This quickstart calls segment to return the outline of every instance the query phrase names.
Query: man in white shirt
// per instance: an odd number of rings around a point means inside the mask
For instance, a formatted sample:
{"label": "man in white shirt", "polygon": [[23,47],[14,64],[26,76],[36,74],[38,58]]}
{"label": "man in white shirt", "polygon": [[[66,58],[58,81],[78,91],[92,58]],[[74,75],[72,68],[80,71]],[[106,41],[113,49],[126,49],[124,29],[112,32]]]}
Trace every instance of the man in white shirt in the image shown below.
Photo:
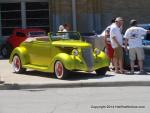
{"label": "man in white shirt", "polygon": [[124,36],[125,40],[125,48],[127,52],[127,44],[129,47],[129,54],[131,69],[131,74],[134,74],[134,65],[136,58],[136,54],[137,56],[137,57],[140,69],[140,74],[144,74],[143,66],[144,56],[144,52],[142,42],[142,37],[148,33],[150,33],[150,31],[140,27],[137,27],[137,21],[133,19],[130,22],[131,27],[127,29]]}
{"label": "man in white shirt", "polygon": [[[114,61],[115,71],[117,73],[122,73],[120,74],[124,73],[123,70],[123,51],[122,47],[123,43],[123,39],[120,28],[123,26],[123,19],[121,17],[117,17],[114,24],[111,25],[110,30],[110,37],[111,45],[114,50],[114,59],[113,57]],[[119,70],[118,68],[119,66]]]}

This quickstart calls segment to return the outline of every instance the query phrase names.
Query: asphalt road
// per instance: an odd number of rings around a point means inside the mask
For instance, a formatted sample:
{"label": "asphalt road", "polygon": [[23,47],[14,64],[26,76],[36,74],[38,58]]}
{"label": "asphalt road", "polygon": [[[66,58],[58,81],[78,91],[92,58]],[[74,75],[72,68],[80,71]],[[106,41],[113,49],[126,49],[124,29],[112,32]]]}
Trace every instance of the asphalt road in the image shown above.
{"label": "asphalt road", "polygon": [[44,89],[12,90],[4,90],[0,91],[0,113],[149,113],[150,109],[150,97],[149,99],[150,91],[150,87],[95,87],[90,87],[86,88],[60,88]]}

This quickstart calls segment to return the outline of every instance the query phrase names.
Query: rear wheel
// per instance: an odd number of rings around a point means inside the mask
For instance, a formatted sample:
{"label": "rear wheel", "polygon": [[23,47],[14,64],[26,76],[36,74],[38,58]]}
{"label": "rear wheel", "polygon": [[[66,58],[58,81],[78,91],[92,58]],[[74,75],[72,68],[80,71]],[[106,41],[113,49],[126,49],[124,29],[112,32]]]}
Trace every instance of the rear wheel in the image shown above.
{"label": "rear wheel", "polygon": [[106,67],[102,67],[104,68],[97,69],[96,72],[97,75],[104,76],[108,70],[110,68]]}
{"label": "rear wheel", "polygon": [[54,71],[55,77],[59,79],[63,79],[66,78],[69,72],[67,69],[66,70],[61,61],[56,61],[55,64],[54,69],[55,67]]}
{"label": "rear wheel", "polygon": [[22,67],[21,61],[18,55],[16,55],[13,57],[12,66],[15,73],[21,73],[25,71],[27,69],[23,68]]}

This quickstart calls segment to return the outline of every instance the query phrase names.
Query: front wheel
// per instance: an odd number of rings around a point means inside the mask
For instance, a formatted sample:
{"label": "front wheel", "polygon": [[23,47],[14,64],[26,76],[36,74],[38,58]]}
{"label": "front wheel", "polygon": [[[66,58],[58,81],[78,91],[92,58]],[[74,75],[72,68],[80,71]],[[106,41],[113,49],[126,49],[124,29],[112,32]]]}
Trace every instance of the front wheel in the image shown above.
{"label": "front wheel", "polygon": [[97,75],[104,76],[108,70],[110,68],[106,67],[102,67],[104,68],[97,69],[96,72]]}
{"label": "front wheel", "polygon": [[63,79],[66,78],[69,72],[67,69],[66,70],[61,61],[57,61],[55,62],[54,71],[55,77],[59,79]]}
{"label": "front wheel", "polygon": [[27,69],[23,68],[22,67],[21,61],[18,55],[16,55],[13,57],[12,66],[15,73],[21,73],[25,71]]}

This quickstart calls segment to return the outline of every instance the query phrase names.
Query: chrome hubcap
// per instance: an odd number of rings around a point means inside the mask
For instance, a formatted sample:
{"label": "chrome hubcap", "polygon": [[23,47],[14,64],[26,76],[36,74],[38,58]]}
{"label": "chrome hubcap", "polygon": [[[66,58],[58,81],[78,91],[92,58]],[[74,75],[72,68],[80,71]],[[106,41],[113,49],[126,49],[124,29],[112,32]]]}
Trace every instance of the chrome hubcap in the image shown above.
{"label": "chrome hubcap", "polygon": [[20,60],[18,56],[14,56],[13,61],[13,68],[15,72],[18,72],[20,70],[21,64]]}
{"label": "chrome hubcap", "polygon": [[58,78],[61,78],[63,75],[63,66],[61,62],[59,61],[57,61],[55,65],[55,73]]}

